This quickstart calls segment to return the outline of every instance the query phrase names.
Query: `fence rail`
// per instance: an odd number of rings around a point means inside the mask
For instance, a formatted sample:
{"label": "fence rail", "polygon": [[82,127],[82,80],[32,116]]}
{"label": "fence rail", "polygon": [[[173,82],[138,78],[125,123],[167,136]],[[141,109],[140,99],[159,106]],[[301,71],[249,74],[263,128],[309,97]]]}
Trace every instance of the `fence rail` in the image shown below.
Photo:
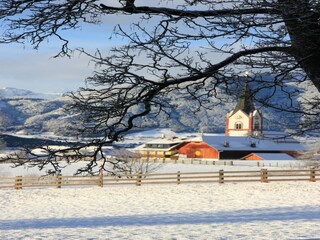
{"label": "fence rail", "polygon": [[320,180],[320,169],[288,170],[274,170],[263,169],[255,171],[227,171],[221,170],[217,172],[187,172],[165,173],[141,174],[130,174],[115,176],[116,177],[99,175],[100,176],[45,176],[28,176],[24,177],[18,176],[11,178],[0,178],[0,188],[11,188],[18,189],[34,187],[54,187],[58,188],[65,187],[88,186],[100,186],[119,185],[130,184],[138,186],[150,184],[173,184],[196,183],[229,183],[252,182],[260,182],[264,183],[280,181],[306,181],[315,182]]}
{"label": "fence rail", "polygon": [[266,161],[256,160],[241,160],[229,159],[223,160],[211,159],[189,158],[181,158],[177,160],[167,159],[157,159],[149,160],[149,162],[158,163],[165,163],[182,164],[205,165],[213,165],[222,166],[220,165],[229,166],[245,166],[268,167],[289,167],[293,169],[298,169],[303,168],[307,169],[313,166],[313,161],[311,160],[287,160],[289,161],[283,160],[270,160]]}

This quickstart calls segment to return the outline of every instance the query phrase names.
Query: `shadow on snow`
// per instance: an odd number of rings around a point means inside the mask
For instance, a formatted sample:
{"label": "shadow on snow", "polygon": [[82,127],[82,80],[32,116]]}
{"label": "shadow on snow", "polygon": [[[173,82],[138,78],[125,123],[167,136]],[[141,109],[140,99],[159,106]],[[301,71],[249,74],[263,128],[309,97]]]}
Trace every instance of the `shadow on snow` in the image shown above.
{"label": "shadow on snow", "polygon": [[115,226],[146,226],[169,225],[198,224],[216,224],[261,222],[282,221],[306,221],[320,220],[320,206],[306,206],[304,207],[269,208],[259,209],[253,209],[233,211],[207,212],[186,213],[146,215],[109,216],[102,217],[66,218],[34,219],[10,220],[0,220],[0,230],[42,229],[67,228],[89,228]]}

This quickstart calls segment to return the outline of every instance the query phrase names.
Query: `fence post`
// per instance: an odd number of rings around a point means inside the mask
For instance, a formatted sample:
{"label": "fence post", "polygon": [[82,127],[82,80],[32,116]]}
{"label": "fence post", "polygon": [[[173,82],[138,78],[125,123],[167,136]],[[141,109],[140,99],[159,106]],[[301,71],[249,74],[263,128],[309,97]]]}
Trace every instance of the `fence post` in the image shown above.
{"label": "fence post", "polygon": [[220,184],[224,183],[224,170],[222,169],[223,170],[219,170],[219,183],[222,183]]}
{"label": "fence post", "polygon": [[316,171],[313,169],[311,169],[310,172],[310,181],[312,182],[316,182]]}
{"label": "fence post", "polygon": [[99,170],[98,181],[98,185],[99,187],[103,187],[103,165],[101,165]]}
{"label": "fence post", "polygon": [[59,173],[56,177],[56,180],[57,188],[61,188],[62,182],[62,177]]}
{"label": "fence post", "polygon": [[181,176],[180,171],[178,171],[177,174],[177,184],[179,185],[180,184]]}
{"label": "fence post", "polygon": [[16,176],[15,179],[15,184],[14,188],[17,190],[23,189],[22,188],[22,176]]}
{"label": "fence post", "polygon": [[268,170],[266,169],[261,169],[260,172],[261,180],[262,184],[263,182],[268,183]]}
{"label": "fence post", "polygon": [[141,181],[142,177],[140,173],[139,175],[138,173],[136,181],[136,186],[141,186]]}
{"label": "fence post", "polygon": [[103,174],[100,174],[99,177],[99,187],[103,187],[104,183],[103,182]]}
{"label": "fence post", "polygon": [[103,187],[104,185],[103,179],[103,175],[102,170],[99,175],[99,179],[98,184],[99,187]]}

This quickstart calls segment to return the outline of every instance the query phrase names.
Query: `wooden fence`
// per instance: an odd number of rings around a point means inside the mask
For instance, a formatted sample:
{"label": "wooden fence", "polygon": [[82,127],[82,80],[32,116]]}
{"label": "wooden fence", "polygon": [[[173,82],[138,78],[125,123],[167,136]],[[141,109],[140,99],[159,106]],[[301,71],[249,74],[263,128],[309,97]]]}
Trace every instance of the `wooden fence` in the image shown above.
{"label": "wooden fence", "polygon": [[246,166],[267,167],[289,167],[292,169],[308,168],[312,167],[313,162],[312,161],[300,160],[270,160],[266,161],[260,160],[231,160],[233,159],[225,160],[220,160],[192,158],[188,158],[184,159],[174,160],[168,159],[157,159],[149,160],[150,163],[164,163],[182,164],[205,165],[215,165],[220,166],[218,165],[231,166]]}
{"label": "wooden fence", "polygon": [[263,183],[279,181],[308,181],[315,182],[320,180],[320,169],[296,170],[272,170],[262,169],[259,171],[227,171],[221,170],[217,172],[185,172],[167,173],[141,174],[121,175],[116,177],[99,175],[101,176],[42,176],[24,177],[18,176],[14,178],[0,178],[0,188],[10,188],[19,189],[31,187],[55,187],[59,188],[64,187],[95,186],[101,186],[131,184],[138,186],[149,184],[173,184],[196,183],[229,183],[252,182],[261,182]]}
{"label": "wooden fence", "polygon": [[58,175],[60,176],[27,176],[23,177],[21,176],[17,176],[13,178],[0,178],[0,188],[9,188],[20,189],[30,187],[55,187],[59,188],[63,187],[82,186],[102,186],[101,181],[102,178],[98,176],[64,176]]}

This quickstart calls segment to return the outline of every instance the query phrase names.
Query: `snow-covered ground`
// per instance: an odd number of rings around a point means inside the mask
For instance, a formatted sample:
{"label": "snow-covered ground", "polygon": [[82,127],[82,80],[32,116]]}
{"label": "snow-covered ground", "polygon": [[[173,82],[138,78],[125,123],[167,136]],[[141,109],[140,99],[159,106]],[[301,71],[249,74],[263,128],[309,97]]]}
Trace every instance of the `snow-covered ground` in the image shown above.
{"label": "snow-covered ground", "polygon": [[[0,203],[1,207],[0,222],[0,239],[135,239],[139,240],[156,239],[217,239],[221,240],[256,239],[291,239],[307,239],[311,240],[320,239],[320,182],[273,182],[271,183],[259,183],[193,184],[167,185],[118,186],[71,188],[42,188],[17,190],[9,189],[0,189]],[[254,170],[262,168],[257,166],[237,165],[233,166],[215,165],[161,164],[157,172],[176,172],[232,170]],[[36,168],[28,169],[23,167],[12,169],[9,164],[0,164],[0,176],[35,175],[45,174],[45,171],[39,172]],[[62,170],[62,175],[72,175],[76,169],[86,163],[80,163],[75,165],[69,166]],[[140,136],[141,141],[146,141],[162,134],[170,135],[168,131],[150,132],[149,136]],[[127,138],[129,143],[137,140],[136,136]]]}
{"label": "snow-covered ground", "polygon": [[0,202],[1,206],[0,223],[0,239],[149,239],[274,239],[320,239],[320,182],[312,183],[308,182],[286,183],[222,184],[157,185],[137,187],[133,186],[94,188],[37,189],[11,190],[0,190]]}
{"label": "snow-covered ground", "polygon": [[[320,182],[292,182],[288,183],[274,182],[274,183],[202,184],[160,185],[126,186],[109,186],[102,188],[97,187],[67,188],[58,189],[54,188],[25,189],[21,190],[5,189],[0,190],[0,203],[1,207],[0,222],[0,239],[7,239],[140,239],[218,239],[222,240],[237,239],[320,239]],[[218,166],[175,164],[165,164],[158,171],[171,172],[178,171],[215,171],[222,168],[230,170],[242,169],[246,166]],[[23,174],[23,169],[19,169],[19,174]]]}

